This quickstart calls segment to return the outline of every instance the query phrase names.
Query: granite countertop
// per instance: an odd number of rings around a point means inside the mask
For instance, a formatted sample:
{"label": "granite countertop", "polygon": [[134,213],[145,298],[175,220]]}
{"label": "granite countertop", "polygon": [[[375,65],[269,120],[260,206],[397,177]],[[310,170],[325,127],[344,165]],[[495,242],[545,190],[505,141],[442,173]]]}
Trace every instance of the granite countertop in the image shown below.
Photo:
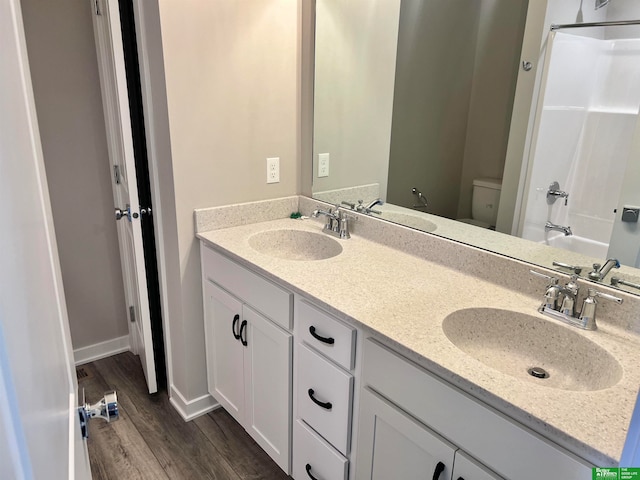
{"label": "granite countertop", "polygon": [[[304,295],[339,318],[357,325],[373,336],[383,339],[402,354],[452,384],[597,466],[616,466],[621,456],[640,381],[638,358],[639,336],[599,318],[599,330],[588,333],[538,314],[539,298],[485,280],[353,234],[351,239],[340,241],[343,250],[341,254],[329,259],[313,261],[282,260],[260,253],[249,246],[249,238],[256,233],[268,230],[295,229],[321,233],[322,225],[318,221],[282,219],[198,233],[198,238],[237,261],[296,293]],[[622,379],[612,387],[596,391],[570,391],[546,387],[513,377],[488,367],[456,347],[443,332],[442,322],[450,314],[461,309],[483,307],[504,309],[540,317],[585,336],[608,351],[623,367]],[[460,255],[470,247],[460,246]]]}

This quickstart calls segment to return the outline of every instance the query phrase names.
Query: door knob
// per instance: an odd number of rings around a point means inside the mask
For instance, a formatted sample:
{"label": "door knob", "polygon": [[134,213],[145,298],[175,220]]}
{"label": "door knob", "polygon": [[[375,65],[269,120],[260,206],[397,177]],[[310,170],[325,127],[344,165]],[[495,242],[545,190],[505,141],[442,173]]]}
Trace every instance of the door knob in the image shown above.
{"label": "door knob", "polygon": [[130,212],[130,207],[128,204],[125,209],[117,208],[115,208],[115,216],[116,220],[119,220],[126,217],[130,220],[131,210]]}
{"label": "door knob", "polygon": [[108,422],[111,422],[119,419],[117,395],[116,391],[110,391],[105,393],[103,397],[98,402],[93,404],[85,403],[78,407],[78,411],[80,419],[80,425],[82,432],[83,438],[88,438],[88,419],[97,417],[101,418]]}

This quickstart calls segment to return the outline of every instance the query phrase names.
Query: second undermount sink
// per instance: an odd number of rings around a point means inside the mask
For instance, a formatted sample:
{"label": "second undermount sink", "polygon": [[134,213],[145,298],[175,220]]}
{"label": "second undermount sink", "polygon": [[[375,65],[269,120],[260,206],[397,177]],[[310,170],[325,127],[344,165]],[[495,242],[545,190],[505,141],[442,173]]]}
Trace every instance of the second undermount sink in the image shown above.
{"label": "second undermount sink", "polygon": [[340,243],[336,240],[324,234],[301,230],[269,230],[257,233],[251,236],[248,241],[250,246],[255,250],[263,254],[286,260],[309,261],[329,259],[340,254],[343,249]]}
{"label": "second undermount sink", "polygon": [[569,326],[563,326],[542,318],[513,311],[489,308],[471,308],[456,311],[445,318],[442,325],[443,330],[448,339],[461,350],[485,365],[517,378],[544,386],[563,390],[590,391],[606,389],[618,383],[622,377],[622,367],[615,358],[604,349]]}

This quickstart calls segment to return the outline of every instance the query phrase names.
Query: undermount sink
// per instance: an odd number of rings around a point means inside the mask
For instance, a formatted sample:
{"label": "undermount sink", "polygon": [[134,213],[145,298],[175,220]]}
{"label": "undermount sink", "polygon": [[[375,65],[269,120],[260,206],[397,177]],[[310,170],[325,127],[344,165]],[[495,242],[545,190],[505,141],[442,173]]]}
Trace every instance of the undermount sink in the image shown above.
{"label": "undermount sink", "polygon": [[507,310],[487,308],[470,308],[456,311],[445,318],[442,325],[445,335],[456,347],[485,365],[519,379],[533,382],[539,385],[563,390],[584,391],[602,390],[614,386],[622,377],[622,368],[615,358],[604,349],[568,326],[563,326],[535,316]]}
{"label": "undermount sink", "polygon": [[339,242],[325,234],[301,230],[269,230],[253,234],[248,241],[250,246],[255,250],[263,254],[286,260],[307,261],[322,260],[331,258],[340,254],[343,249]]}
{"label": "undermount sink", "polygon": [[432,232],[436,230],[437,226],[436,224],[428,220],[417,215],[413,215],[392,211],[383,211],[380,218],[397,223],[426,232]]}

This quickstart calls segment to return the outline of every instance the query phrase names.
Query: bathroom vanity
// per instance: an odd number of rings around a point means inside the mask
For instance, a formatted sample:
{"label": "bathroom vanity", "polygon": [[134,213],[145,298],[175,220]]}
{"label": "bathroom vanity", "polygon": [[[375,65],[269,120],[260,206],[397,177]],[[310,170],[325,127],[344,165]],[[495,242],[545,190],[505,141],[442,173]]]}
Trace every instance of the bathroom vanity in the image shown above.
{"label": "bathroom vanity", "polygon": [[[529,275],[525,264],[372,218],[359,218],[349,240],[332,239],[323,232],[321,221],[286,219],[270,210],[265,222],[231,226],[215,219],[232,218],[233,206],[209,214],[210,223],[196,219],[201,248],[209,392],[227,409],[284,471],[297,479],[416,478],[487,479],[591,478],[591,467],[615,465],[619,460],[640,380],[636,357],[639,336],[621,323],[631,310],[602,309],[596,332],[583,332],[536,313],[545,285]],[[606,382],[608,364],[598,371],[599,358],[583,358],[576,371],[564,367],[561,355],[540,356],[556,384],[527,375],[525,365],[535,359],[517,357],[537,354],[527,346],[535,333],[518,328],[529,321],[551,323],[549,350],[570,350],[570,356],[591,354],[589,348],[602,349],[620,369]],[[468,323],[476,319],[496,338],[473,351],[450,331],[457,318],[470,312]],[[511,372],[490,358],[497,350],[509,366],[523,361],[523,371]],[[501,315],[515,320],[506,334],[495,319]],[[301,197],[295,205],[307,215],[315,203]],[[435,252],[450,259],[451,267],[429,259]],[[476,275],[490,265],[499,272]],[[562,343],[573,338],[575,351]]]}

